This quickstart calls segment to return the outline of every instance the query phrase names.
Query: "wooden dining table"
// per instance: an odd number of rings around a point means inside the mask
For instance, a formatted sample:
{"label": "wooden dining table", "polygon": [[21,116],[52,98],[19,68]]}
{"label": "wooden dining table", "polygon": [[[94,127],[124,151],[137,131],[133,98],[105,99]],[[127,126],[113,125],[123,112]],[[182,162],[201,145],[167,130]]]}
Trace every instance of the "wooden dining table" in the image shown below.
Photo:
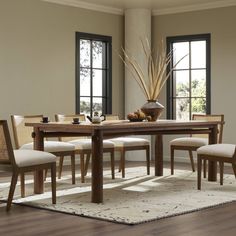
{"label": "wooden dining table", "polygon": [[[189,121],[163,120],[158,120],[155,122],[131,122],[127,120],[120,120],[118,121],[104,121],[99,124],[93,124],[89,122],[82,122],[79,124],[72,124],[72,122],[60,122],[38,123],[27,123],[24,125],[33,127],[32,137],[34,138],[34,148],[37,150],[44,150],[44,138],[53,137],[66,137],[91,136],[92,140],[92,168],[91,197],[91,201],[94,203],[99,203],[103,202],[103,139],[122,136],[135,135],[155,135],[155,176],[163,176],[163,135],[176,134],[209,134],[209,144],[213,144],[217,142],[218,122],[216,121],[193,120]],[[44,184],[43,171],[38,171],[35,173],[34,186],[34,193],[43,193],[44,189],[43,188]],[[216,164],[213,162],[209,162],[208,167],[208,181],[216,181]]]}

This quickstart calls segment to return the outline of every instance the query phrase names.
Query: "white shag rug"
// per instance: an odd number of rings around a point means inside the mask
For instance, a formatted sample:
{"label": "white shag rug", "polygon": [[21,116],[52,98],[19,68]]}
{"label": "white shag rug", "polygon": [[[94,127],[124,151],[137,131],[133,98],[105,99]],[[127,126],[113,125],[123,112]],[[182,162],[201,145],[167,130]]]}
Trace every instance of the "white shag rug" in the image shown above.
{"label": "white shag rug", "polygon": [[[51,198],[50,183],[49,178],[45,185],[45,193],[38,195],[32,195],[33,188],[33,184],[30,180],[26,182],[27,189],[27,195],[31,195],[24,198],[19,198],[19,185],[17,188],[13,202],[36,207],[46,209],[99,219],[120,223],[129,224],[136,224],[191,212],[211,207],[236,200],[236,183],[234,175],[224,175],[224,185],[220,186],[219,182],[209,182],[205,179],[202,180],[202,191],[197,190],[197,182],[196,173],[189,171],[175,170],[175,175],[170,176],[170,169],[164,169],[164,177],[154,177],[154,169],[151,169],[151,176],[146,176],[146,167],[135,167],[133,168],[126,168],[126,178],[122,179],[120,173],[116,173],[116,179],[111,181],[110,171],[104,171],[104,203],[100,204],[91,203],[91,193],[90,176],[86,177],[86,184],[81,184],[78,176],[76,185],[71,185],[71,181],[70,176],[65,176],[60,180],[57,181],[57,205],[51,205]],[[9,187],[9,183],[2,183],[0,186],[0,199],[6,199]]]}

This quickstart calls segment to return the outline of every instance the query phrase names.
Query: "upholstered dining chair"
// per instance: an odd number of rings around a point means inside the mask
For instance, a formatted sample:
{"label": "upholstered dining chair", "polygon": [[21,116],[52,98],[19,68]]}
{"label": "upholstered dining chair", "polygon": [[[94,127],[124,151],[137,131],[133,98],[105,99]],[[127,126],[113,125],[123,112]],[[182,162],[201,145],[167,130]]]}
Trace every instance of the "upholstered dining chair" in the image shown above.
{"label": "upholstered dining chair", "polygon": [[[125,155],[127,151],[141,150],[145,150],[146,152],[147,172],[148,176],[150,173],[150,144],[149,140],[143,138],[131,137],[120,137],[116,138],[113,138],[108,140],[113,142],[115,146],[115,151],[119,152],[120,154],[120,163],[119,172],[120,170],[122,174],[122,178],[126,177],[125,176]],[[106,121],[119,120],[119,116],[118,115],[106,114],[105,117]]]}
{"label": "upholstered dining chair", "polygon": [[[32,132],[33,131],[31,127],[24,126],[26,122],[40,122],[42,119],[43,115],[30,115],[26,116],[18,115],[12,115],[11,118],[13,129],[14,138],[16,149],[25,150],[32,150],[34,149],[33,145]],[[60,157],[63,156],[70,156],[71,158],[72,181],[72,184],[75,184],[75,146],[72,144],[66,142],[54,141],[45,141],[44,144],[44,150],[53,154]],[[25,195],[24,188],[24,175],[21,175],[21,181],[22,197],[26,196]]]}
{"label": "upholstered dining chair", "polygon": [[[60,140],[72,144],[75,146],[75,153],[79,155],[80,157],[81,180],[82,183],[86,182],[85,181],[85,177],[87,173],[89,163],[92,150],[92,145],[91,138],[89,137],[62,137],[58,139]],[[111,162],[111,169],[112,179],[116,178],[115,177],[115,173],[114,154],[114,145],[111,141],[105,140],[103,140],[103,153],[108,153],[110,154]],[[78,114],[68,115],[60,114],[56,114],[54,119],[58,122],[72,122],[74,117],[75,118],[79,118],[80,123],[81,122],[85,122],[86,118],[84,114]],[[61,176],[63,164],[63,158],[60,159],[59,170],[59,176]],[[86,159],[85,161],[85,157],[86,155]]]}
{"label": "upholstered dining chair", "polygon": [[219,162],[220,172],[220,185],[223,185],[223,177],[224,163],[230,163],[232,166],[234,172],[235,178],[236,176],[236,145],[230,144],[211,144],[213,145],[208,145],[201,147],[197,149],[197,161],[198,169],[197,167],[198,177],[197,179],[198,183],[198,188],[200,191],[201,187],[201,177],[202,165],[202,161],[210,161]]}
{"label": "upholstered dining chair", "polygon": [[41,151],[31,150],[13,150],[7,122],[6,120],[0,120],[0,167],[5,170],[10,170],[12,173],[11,183],[9,192],[8,197],[6,210],[9,211],[11,207],[12,202],[18,177],[19,174],[25,174],[23,173],[28,172],[46,169],[51,169],[51,175],[52,197],[52,203],[56,205],[56,156],[50,153],[45,152]]}
{"label": "upholstered dining chair", "polygon": [[[174,172],[174,151],[177,150],[184,150],[188,151],[190,159],[192,169],[193,173],[195,170],[193,157],[193,153],[192,152],[197,150],[200,147],[208,144],[209,143],[208,139],[208,135],[200,134],[194,134],[189,137],[185,137],[177,138],[171,141],[170,142],[171,163],[171,173],[173,176]],[[221,115],[213,115],[197,114],[193,114],[192,120],[196,120],[217,121],[219,121],[217,139],[217,143],[222,143],[223,130],[224,120],[224,115],[220,114]],[[204,177],[206,177],[206,160],[204,163]]]}

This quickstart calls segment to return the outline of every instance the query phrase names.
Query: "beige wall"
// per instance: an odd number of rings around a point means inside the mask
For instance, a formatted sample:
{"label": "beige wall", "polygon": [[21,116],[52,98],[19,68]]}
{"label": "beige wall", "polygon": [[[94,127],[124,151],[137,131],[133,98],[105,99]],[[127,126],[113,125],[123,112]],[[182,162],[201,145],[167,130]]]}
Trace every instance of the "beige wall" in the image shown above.
{"label": "beige wall", "polygon": [[9,119],[10,114],[37,114],[42,113],[53,118],[55,113],[75,113],[75,32],[77,31],[107,35],[112,36],[113,44],[113,108],[113,112],[119,114],[123,114],[123,65],[117,54],[117,52],[123,44],[123,16],[109,14],[49,3],[38,0],[0,0],[0,119]]}
{"label": "beige wall", "polygon": [[[236,7],[231,7],[227,8],[222,8],[202,11],[153,17],[153,43],[157,42],[161,37],[183,35],[207,33],[211,33],[211,101],[212,113],[224,113],[226,122],[224,133],[224,142],[236,143],[236,110],[234,105],[236,98],[235,87],[236,89],[236,77],[235,75],[236,61],[235,57],[236,53],[236,32],[235,28],[236,16]],[[161,99],[162,103],[166,104],[165,93],[164,91]],[[168,143],[167,141],[165,150],[168,150]]]}

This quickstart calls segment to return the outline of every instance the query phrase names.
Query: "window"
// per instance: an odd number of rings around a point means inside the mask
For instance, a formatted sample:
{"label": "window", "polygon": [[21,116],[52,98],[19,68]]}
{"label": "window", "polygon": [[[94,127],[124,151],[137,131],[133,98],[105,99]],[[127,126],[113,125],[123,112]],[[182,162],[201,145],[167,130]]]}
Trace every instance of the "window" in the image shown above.
{"label": "window", "polygon": [[111,54],[111,37],[77,32],[76,35],[76,113],[82,113],[88,115],[92,115],[94,111],[98,111],[100,115],[101,114],[107,114],[111,113],[111,103],[112,105],[111,96],[112,87]]}
{"label": "window", "polygon": [[167,83],[167,116],[169,119],[188,120],[192,118],[192,114],[197,113],[210,114],[210,34],[205,34],[203,35],[181,36],[167,38],[167,47],[168,51],[173,50],[173,58],[171,66],[175,65],[182,57],[186,55],[173,70]]}

